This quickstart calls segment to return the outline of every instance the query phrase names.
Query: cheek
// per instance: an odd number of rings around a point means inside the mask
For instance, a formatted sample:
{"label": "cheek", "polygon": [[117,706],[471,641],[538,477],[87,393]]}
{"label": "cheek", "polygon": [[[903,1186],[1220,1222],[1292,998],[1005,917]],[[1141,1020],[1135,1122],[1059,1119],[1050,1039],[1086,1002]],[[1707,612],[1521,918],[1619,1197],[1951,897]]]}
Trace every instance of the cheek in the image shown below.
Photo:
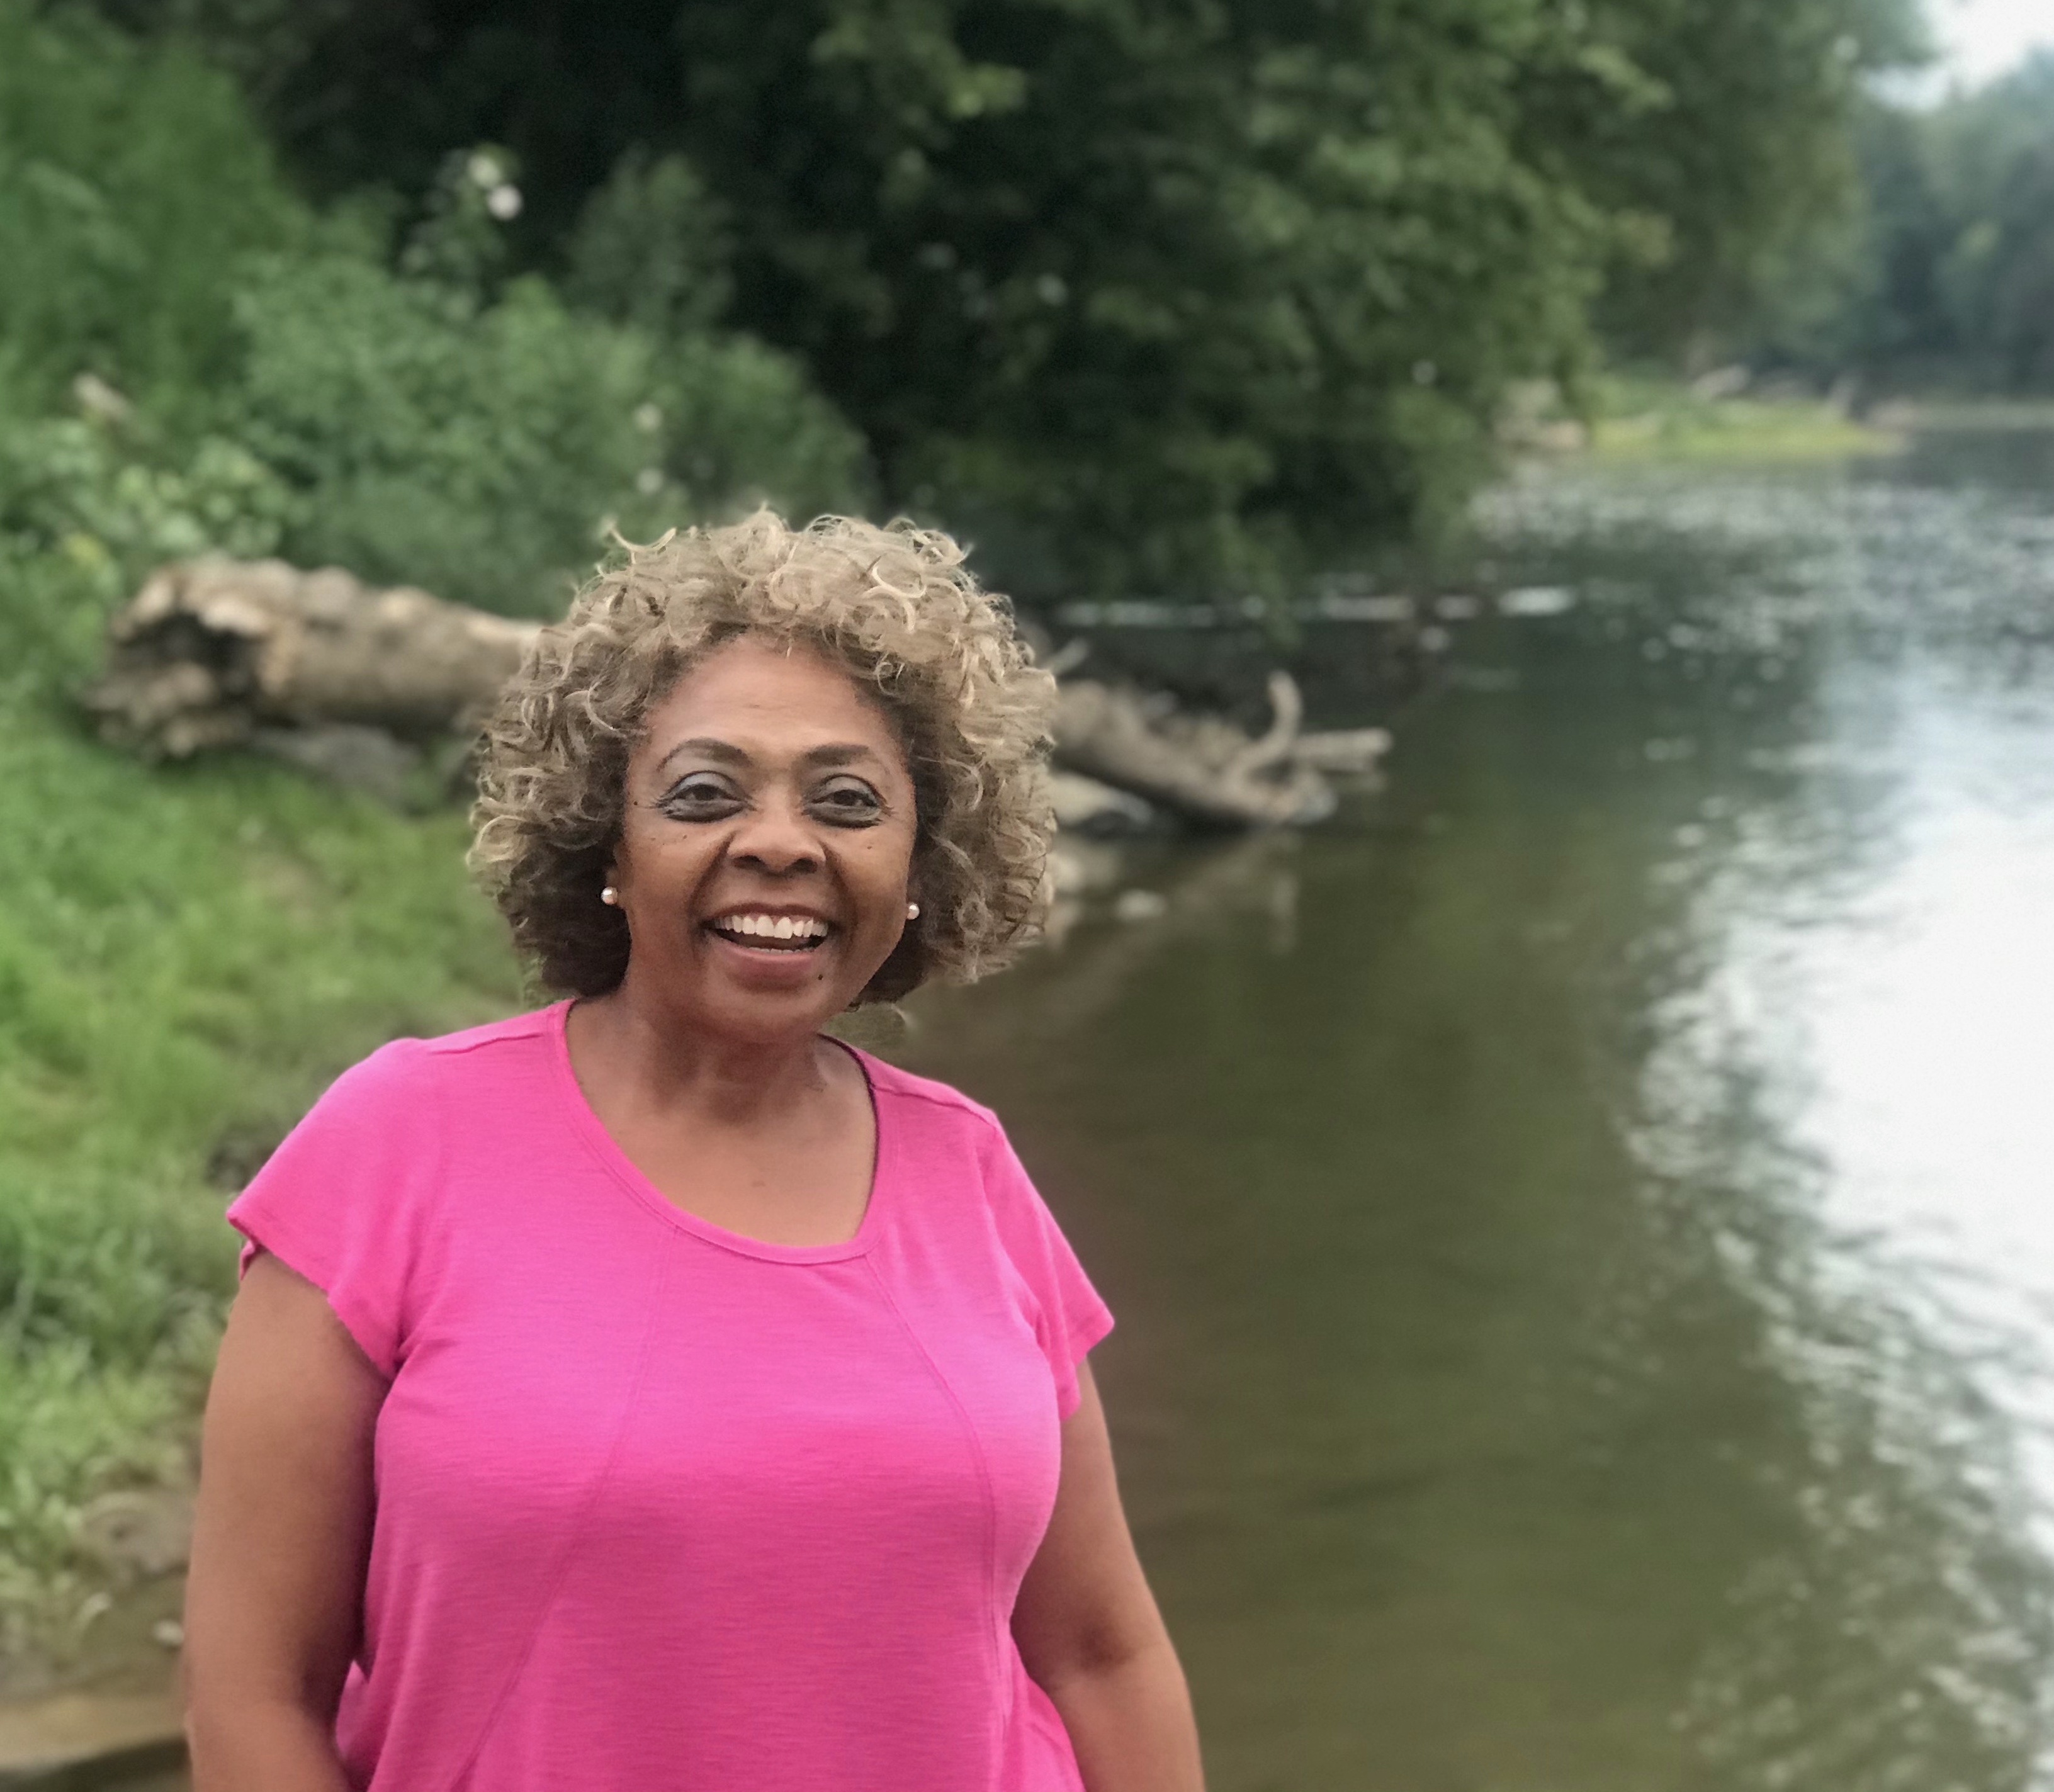
{"label": "cheek", "polygon": [[909,832],[901,836],[895,829],[890,838],[873,838],[850,869],[866,906],[874,905],[887,921],[899,920],[911,877],[913,841]]}
{"label": "cheek", "polygon": [[704,875],[710,860],[718,855],[715,845],[686,828],[629,823],[616,847],[615,868],[644,896],[680,893]]}

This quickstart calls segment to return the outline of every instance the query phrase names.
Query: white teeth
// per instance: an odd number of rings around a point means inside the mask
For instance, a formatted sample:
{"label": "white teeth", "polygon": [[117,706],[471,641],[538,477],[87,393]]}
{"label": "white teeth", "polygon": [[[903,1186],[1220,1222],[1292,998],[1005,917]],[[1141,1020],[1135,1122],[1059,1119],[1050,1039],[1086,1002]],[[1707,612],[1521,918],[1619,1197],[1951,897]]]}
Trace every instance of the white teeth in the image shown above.
{"label": "white teeth", "polygon": [[712,924],[718,930],[743,937],[787,941],[824,939],[831,930],[828,924],[815,917],[771,916],[765,914],[737,914],[718,918]]}

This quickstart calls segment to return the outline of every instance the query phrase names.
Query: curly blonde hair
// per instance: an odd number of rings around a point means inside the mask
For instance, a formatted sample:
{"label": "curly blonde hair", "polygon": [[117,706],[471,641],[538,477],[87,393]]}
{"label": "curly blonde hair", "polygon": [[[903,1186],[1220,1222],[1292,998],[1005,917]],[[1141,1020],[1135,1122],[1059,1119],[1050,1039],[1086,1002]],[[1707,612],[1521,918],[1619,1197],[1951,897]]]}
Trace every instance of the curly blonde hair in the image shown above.
{"label": "curly blonde hair", "polygon": [[1007,600],[980,588],[952,538],[901,520],[887,527],[830,516],[797,531],[766,509],[731,527],[674,532],[596,576],[577,593],[564,621],[541,631],[484,728],[470,863],[545,986],[560,992],[596,996],[618,985],[629,957],[626,919],[597,895],[622,831],[627,764],[652,705],[711,650],[744,635],[813,648],[844,669],[895,723],[915,785],[917,819],[913,872],[922,914],[857,1000],[893,1000],[931,978],[966,982],[1000,967],[1037,933],[1046,909],[1047,855],[1053,827],[1045,765],[1056,686],[1015,633]]}

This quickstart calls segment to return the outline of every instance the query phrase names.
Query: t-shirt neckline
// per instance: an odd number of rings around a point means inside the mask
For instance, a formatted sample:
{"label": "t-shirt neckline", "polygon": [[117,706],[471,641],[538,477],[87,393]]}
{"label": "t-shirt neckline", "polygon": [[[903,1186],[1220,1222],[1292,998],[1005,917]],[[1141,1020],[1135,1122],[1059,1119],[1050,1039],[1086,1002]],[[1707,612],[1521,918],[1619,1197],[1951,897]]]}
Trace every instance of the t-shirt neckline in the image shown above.
{"label": "t-shirt neckline", "polygon": [[663,1195],[622,1149],[595,1113],[577,1080],[568,1049],[567,1020],[572,998],[552,1004],[547,1030],[560,1098],[574,1130],[602,1169],[637,1204],[677,1229],[734,1253],[767,1261],[805,1264],[841,1262],[867,1255],[876,1240],[894,1178],[891,1171],[896,1138],[868,1055],[841,1040],[828,1040],[852,1056],[863,1075],[872,1108],[876,1141],[872,1181],[866,1207],[854,1236],[840,1243],[808,1246],[785,1245],[732,1232],[682,1208]]}

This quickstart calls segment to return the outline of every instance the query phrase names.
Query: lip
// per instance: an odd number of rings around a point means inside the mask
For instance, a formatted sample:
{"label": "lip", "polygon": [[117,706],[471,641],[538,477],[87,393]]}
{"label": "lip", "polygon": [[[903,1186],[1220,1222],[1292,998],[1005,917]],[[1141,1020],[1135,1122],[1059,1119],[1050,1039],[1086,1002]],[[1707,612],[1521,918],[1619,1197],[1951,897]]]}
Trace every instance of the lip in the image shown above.
{"label": "lip", "polygon": [[832,933],[816,947],[808,949],[746,944],[709,927],[702,929],[710,963],[742,988],[766,994],[811,988],[829,975],[836,934]]}

